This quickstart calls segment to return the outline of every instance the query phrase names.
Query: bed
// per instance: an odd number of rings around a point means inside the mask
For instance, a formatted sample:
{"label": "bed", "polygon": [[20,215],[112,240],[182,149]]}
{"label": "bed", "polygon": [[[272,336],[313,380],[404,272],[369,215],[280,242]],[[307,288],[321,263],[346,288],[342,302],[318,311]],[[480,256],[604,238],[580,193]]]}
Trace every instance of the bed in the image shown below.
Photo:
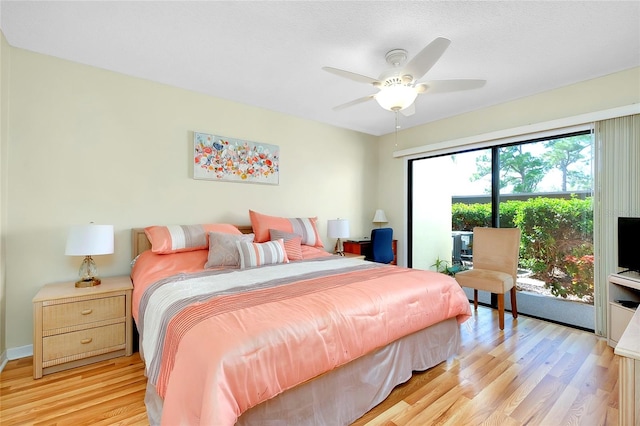
{"label": "bed", "polygon": [[[442,274],[373,263],[358,259],[331,255],[318,247],[302,244],[302,258],[257,266],[247,260],[243,266],[203,267],[219,249],[213,249],[215,232],[211,234],[207,249],[162,254],[152,252],[148,232],[141,228],[132,229],[132,280],[134,285],[132,313],[140,336],[140,353],[145,362],[148,383],[145,401],[150,424],[265,425],[295,424],[300,425],[349,424],[386,398],[395,386],[409,379],[413,371],[426,370],[455,355],[460,347],[459,325],[470,317],[469,302],[455,280]],[[267,243],[237,243],[243,261],[242,246],[263,250],[262,244],[288,254],[284,237]],[[234,239],[259,236],[255,226],[237,226],[232,233]],[[264,260],[277,255],[259,252]]]}

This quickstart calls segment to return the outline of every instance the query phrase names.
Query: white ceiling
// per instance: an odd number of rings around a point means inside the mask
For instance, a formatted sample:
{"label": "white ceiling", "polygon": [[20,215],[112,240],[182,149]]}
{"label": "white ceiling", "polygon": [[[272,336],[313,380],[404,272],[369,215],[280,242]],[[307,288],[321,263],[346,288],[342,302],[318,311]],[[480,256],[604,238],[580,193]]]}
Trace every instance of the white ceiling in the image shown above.
{"label": "white ceiling", "polygon": [[324,65],[339,68],[376,78],[388,67],[383,56],[393,48],[404,48],[411,58],[437,36],[453,40],[447,51],[421,81],[436,79],[475,78],[488,80],[484,88],[463,92],[420,95],[416,101],[416,115],[399,119],[403,129],[623,70],[640,65],[640,1],[535,1],[531,2],[455,1],[296,1],[223,2],[219,1],[173,2],[163,1],[0,1],[0,25],[9,45],[154,81],[374,135],[394,132],[394,113],[382,109],[374,100],[335,112],[331,107],[377,92],[372,86],[348,80],[321,70]]}

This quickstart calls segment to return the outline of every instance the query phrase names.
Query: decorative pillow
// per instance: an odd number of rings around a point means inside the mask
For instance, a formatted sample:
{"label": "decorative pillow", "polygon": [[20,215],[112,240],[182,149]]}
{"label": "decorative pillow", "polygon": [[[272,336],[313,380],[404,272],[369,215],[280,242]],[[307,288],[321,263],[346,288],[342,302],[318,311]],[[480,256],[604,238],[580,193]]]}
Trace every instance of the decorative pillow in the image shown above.
{"label": "decorative pillow", "polygon": [[189,251],[208,249],[208,232],[218,232],[230,234],[242,234],[234,225],[228,224],[205,224],[203,225],[182,225],[160,226],[152,226],[145,228],[145,233],[151,244],[153,253],[162,254],[166,254]]}
{"label": "decorative pillow", "polygon": [[295,260],[299,260],[303,259],[302,253],[301,246],[302,237],[298,234],[290,233],[273,229],[269,229],[270,236],[270,240],[272,241],[280,239],[284,239],[284,245],[287,256],[290,261]]}
{"label": "decorative pillow", "polygon": [[242,269],[271,264],[288,263],[289,261],[285,249],[283,239],[261,243],[251,243],[243,241],[236,241],[240,259],[240,268]]}
{"label": "decorative pillow", "polygon": [[270,216],[258,213],[250,209],[249,214],[255,237],[255,242],[264,242],[270,239],[269,230],[274,229],[286,232],[298,234],[302,237],[301,244],[319,247],[324,247],[318,232],[316,224],[318,218],[286,218]]}
{"label": "decorative pillow", "polygon": [[243,234],[239,235],[233,234],[214,232],[208,233],[209,245],[208,259],[204,267],[207,268],[211,268],[223,266],[229,266],[240,267],[240,258],[238,248],[235,242],[240,241],[253,242],[254,234]]}

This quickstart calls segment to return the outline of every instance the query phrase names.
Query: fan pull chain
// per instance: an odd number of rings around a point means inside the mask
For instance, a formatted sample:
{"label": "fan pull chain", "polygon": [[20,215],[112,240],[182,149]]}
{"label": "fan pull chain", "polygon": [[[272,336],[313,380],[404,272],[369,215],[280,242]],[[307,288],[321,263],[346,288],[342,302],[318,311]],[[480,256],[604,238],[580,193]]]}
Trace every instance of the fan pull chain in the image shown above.
{"label": "fan pull chain", "polygon": [[399,119],[398,110],[395,110],[395,146],[397,149],[398,145],[397,141],[398,137],[398,129],[400,128],[399,123]]}

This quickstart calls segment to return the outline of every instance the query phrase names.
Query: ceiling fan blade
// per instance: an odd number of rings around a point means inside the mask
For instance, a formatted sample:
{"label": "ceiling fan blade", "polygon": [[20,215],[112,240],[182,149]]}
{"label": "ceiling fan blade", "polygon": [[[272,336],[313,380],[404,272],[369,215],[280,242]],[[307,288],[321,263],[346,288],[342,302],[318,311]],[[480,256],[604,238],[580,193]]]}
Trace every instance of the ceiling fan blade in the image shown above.
{"label": "ceiling fan blade", "polygon": [[331,67],[322,67],[322,69],[328,72],[351,80],[364,83],[373,84],[380,84],[379,81],[373,78],[369,77],[359,74],[344,70]]}
{"label": "ceiling fan blade", "polygon": [[426,87],[425,92],[429,94],[439,93],[443,93],[475,89],[483,87],[486,83],[486,80],[470,79],[455,79],[453,80],[436,80],[420,83]]}
{"label": "ceiling fan blade", "polygon": [[354,100],[337,106],[332,108],[334,111],[338,111],[358,104],[361,103],[371,100],[375,98],[375,95],[368,95],[368,96],[360,98]]}
{"label": "ceiling fan blade", "polygon": [[436,63],[451,43],[449,39],[438,37],[424,48],[404,67],[403,74],[412,76],[414,80],[418,80],[428,72]]}
{"label": "ceiling fan blade", "polygon": [[414,115],[416,111],[415,108],[415,102],[413,103],[404,109],[400,110],[400,113],[407,117]]}

